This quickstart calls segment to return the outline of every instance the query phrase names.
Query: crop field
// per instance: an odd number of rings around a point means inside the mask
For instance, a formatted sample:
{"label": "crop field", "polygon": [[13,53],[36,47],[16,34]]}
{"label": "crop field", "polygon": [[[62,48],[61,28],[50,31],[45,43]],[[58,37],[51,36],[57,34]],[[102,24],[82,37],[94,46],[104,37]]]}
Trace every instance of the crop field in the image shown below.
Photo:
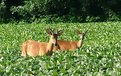
{"label": "crop field", "polygon": [[[17,23],[0,24],[0,76],[32,76],[30,75],[37,76],[121,76],[121,22],[94,22],[92,23],[53,23],[49,24],[41,23],[38,24],[34,23],[30,24],[24,23],[15,24]],[[21,55],[21,46],[23,42],[30,39],[38,41],[47,42],[48,42],[50,36],[46,33],[45,29],[48,27],[53,28],[55,32],[60,29],[64,30],[63,34],[58,38],[60,40],[77,41],[79,40],[79,36],[75,33],[75,30],[78,29],[83,32],[88,29],[90,30],[84,40],[83,47],[74,51],[59,51],[59,50],[55,52],[50,56],[44,55],[46,56],[38,56],[34,58],[28,56],[24,59]]]}

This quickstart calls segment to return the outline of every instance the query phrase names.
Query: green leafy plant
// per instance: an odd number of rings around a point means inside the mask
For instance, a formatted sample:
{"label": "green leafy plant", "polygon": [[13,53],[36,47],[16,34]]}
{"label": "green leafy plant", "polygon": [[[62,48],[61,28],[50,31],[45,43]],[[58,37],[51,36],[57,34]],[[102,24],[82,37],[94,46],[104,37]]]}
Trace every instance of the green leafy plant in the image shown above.
{"label": "green leafy plant", "polygon": [[[121,34],[120,36],[121,30],[121,22],[108,22],[88,23],[60,23],[44,24],[46,23],[38,24],[34,23],[30,24],[24,23],[22,22],[18,24],[11,24],[13,23],[5,24],[1,24],[0,29],[0,74],[1,76],[5,76],[12,75],[10,76],[17,75],[36,75],[40,76],[45,75],[57,76],[59,75],[64,76],[64,75],[68,76],[73,75],[73,76],[77,75],[90,75],[95,76],[102,75],[107,76],[114,75],[118,76],[121,75]],[[54,53],[50,56],[34,57],[36,58],[29,57],[25,58],[21,57],[21,46],[23,42],[29,39],[35,40],[38,41],[42,41],[46,42],[49,40],[49,36],[45,33],[44,27],[45,29],[46,27],[50,27],[56,30],[56,29],[63,28],[64,32],[61,37],[58,38],[61,39],[72,41],[76,41],[79,39],[74,30],[78,28],[80,31],[84,31],[88,29],[89,27],[89,31],[86,37],[82,48],[79,49],[72,52],[66,51],[62,52],[58,50],[58,51]]]}

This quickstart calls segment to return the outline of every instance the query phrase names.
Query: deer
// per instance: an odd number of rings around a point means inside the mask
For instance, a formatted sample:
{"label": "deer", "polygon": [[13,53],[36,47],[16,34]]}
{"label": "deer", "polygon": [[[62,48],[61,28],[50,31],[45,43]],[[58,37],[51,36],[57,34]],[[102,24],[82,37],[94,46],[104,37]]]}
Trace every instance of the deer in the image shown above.
{"label": "deer", "polygon": [[[84,40],[85,37],[88,31],[87,29],[86,31],[82,33],[78,30],[76,30],[76,33],[80,36],[80,40],[78,41],[71,41],[59,40],[57,41],[58,47],[58,49],[56,45],[56,47],[54,47],[53,51],[55,52],[57,49],[61,51],[73,51],[77,49],[82,47]],[[55,48],[56,48],[56,49],[55,50]]]}
{"label": "deer", "polygon": [[52,29],[48,28],[47,30],[46,28],[46,32],[50,35],[50,39],[48,43],[46,42],[41,42],[32,40],[28,40],[24,42],[23,41],[22,47],[22,51],[21,56],[26,57],[27,55],[33,57],[47,55],[51,53],[52,53],[53,47],[55,46],[56,48],[57,44],[57,40],[58,36],[60,36],[63,32],[63,30],[56,31],[58,32],[55,34]]}

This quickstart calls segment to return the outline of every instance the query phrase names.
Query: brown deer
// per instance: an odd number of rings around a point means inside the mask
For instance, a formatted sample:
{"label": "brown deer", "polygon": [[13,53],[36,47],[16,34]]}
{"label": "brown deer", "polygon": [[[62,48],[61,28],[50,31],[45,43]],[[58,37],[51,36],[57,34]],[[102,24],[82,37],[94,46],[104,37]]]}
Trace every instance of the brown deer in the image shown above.
{"label": "brown deer", "polygon": [[57,48],[61,51],[73,51],[77,49],[82,47],[84,39],[88,31],[88,30],[83,33],[82,33],[78,30],[76,30],[76,33],[79,34],[80,38],[80,40],[78,41],[71,41],[59,40],[57,41],[58,47],[56,47],[56,50],[54,47],[54,51],[58,50],[57,49]]}
{"label": "brown deer", "polygon": [[57,40],[58,36],[60,36],[62,34],[63,30],[58,31],[56,35],[50,28],[45,30],[47,31],[46,32],[50,35],[50,39],[48,43],[44,42],[40,42],[32,40],[27,40],[27,41],[23,43],[22,48],[22,52],[21,56],[26,57],[28,55],[33,57],[38,56],[42,56],[50,53],[51,52],[52,52],[54,45],[56,48],[57,44]]}

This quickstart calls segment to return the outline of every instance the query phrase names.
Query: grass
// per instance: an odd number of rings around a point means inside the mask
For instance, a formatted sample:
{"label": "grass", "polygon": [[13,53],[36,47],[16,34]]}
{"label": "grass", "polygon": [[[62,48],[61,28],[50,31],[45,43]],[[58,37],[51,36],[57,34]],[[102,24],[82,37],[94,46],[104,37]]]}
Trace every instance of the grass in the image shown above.
{"label": "grass", "polygon": [[[121,74],[121,22],[99,22],[97,23],[59,23],[47,24],[41,23],[43,24],[35,24],[37,23],[27,24],[23,23],[15,24],[10,23],[8,24],[1,24],[0,27],[0,75],[3,76],[14,76],[35,75],[42,76],[40,75],[47,76],[65,76],[63,75],[70,76],[83,76],[81,75],[90,76],[102,76],[100,75],[107,76],[120,76]],[[48,42],[49,38],[44,29],[48,27],[49,27],[53,28],[56,32],[57,29],[64,29],[64,33],[62,35],[59,39],[69,40],[72,41],[76,40],[75,41],[79,40],[79,38],[74,31],[75,29],[79,29],[82,31],[84,31],[88,29],[90,30],[86,37],[84,42],[83,47],[73,52],[70,52],[66,51],[62,52],[58,51],[52,54],[52,56],[45,56],[32,58],[30,57],[25,58],[21,57],[21,46],[23,42],[29,39],[46,42]]]}

